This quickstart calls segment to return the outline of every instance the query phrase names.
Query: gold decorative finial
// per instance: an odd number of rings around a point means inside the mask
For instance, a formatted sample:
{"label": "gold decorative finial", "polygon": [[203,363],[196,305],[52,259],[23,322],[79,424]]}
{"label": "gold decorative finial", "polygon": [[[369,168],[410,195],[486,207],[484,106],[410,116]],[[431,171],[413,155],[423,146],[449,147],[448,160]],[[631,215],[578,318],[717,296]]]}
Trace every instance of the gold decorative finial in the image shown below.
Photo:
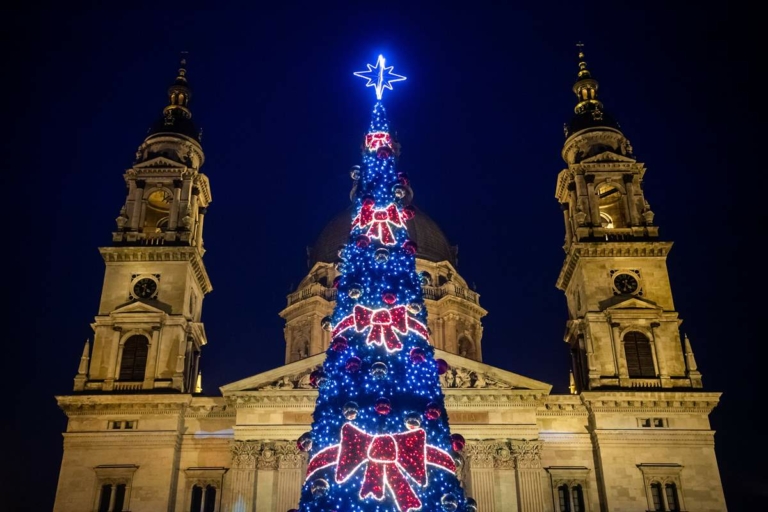
{"label": "gold decorative finial", "polygon": [[583,50],[585,45],[579,41],[576,45],[579,50],[578,51],[579,67],[579,71],[578,76],[580,80],[583,79],[588,78],[591,76],[589,71],[587,69],[587,64],[585,60],[585,55]]}

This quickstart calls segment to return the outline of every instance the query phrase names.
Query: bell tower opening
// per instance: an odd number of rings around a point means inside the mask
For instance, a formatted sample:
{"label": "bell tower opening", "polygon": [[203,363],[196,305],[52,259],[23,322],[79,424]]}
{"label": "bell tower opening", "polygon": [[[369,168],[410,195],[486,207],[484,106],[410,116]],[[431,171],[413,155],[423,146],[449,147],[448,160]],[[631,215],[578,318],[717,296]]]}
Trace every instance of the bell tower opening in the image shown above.
{"label": "bell tower opening", "polygon": [[601,226],[608,229],[619,228],[625,228],[626,224],[623,212],[622,193],[616,185],[606,182],[597,186],[596,191]]}
{"label": "bell tower opening", "polygon": [[165,189],[155,189],[149,193],[146,202],[146,206],[142,231],[149,234],[165,232],[168,227],[170,210],[173,199],[173,194],[169,191]]}

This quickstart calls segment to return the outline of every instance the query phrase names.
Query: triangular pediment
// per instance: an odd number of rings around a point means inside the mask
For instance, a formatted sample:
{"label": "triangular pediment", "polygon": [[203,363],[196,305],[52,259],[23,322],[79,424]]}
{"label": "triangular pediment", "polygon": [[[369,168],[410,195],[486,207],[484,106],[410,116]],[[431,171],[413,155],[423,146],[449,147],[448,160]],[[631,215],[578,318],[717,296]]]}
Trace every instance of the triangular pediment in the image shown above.
{"label": "triangular pediment", "polygon": [[[548,393],[551,389],[551,385],[451,353],[435,349],[435,357],[445,359],[451,367],[441,378],[443,389],[519,389],[543,391]],[[241,391],[268,390],[288,391],[293,390],[309,390],[313,389],[309,381],[309,373],[322,365],[325,357],[325,353],[319,354],[222,386],[220,390],[224,394]]]}
{"label": "triangular pediment", "polygon": [[136,300],[119,306],[109,314],[111,315],[134,314],[164,314],[167,312],[160,307],[144,302],[140,300]]}
{"label": "triangular pediment", "polygon": [[635,296],[614,304],[604,309],[609,310],[643,309],[661,310],[662,308],[649,300],[640,297]]}
{"label": "triangular pediment", "polygon": [[634,163],[637,161],[635,159],[618,154],[611,151],[605,151],[601,153],[591,157],[585,159],[580,162],[581,164],[596,163],[614,162],[629,163]]}
{"label": "triangular pediment", "polygon": [[168,168],[177,169],[184,169],[187,167],[185,165],[170,159],[162,156],[158,156],[134,165],[134,169],[156,169],[160,168],[164,169]]}
{"label": "triangular pediment", "polygon": [[450,364],[450,370],[441,376],[441,382],[444,389],[523,389],[550,392],[552,385],[480,362],[451,353],[436,349],[435,356],[443,359]]}
{"label": "triangular pediment", "polygon": [[309,375],[313,370],[322,365],[326,355],[322,353],[272,369],[220,387],[222,394],[240,391],[259,390],[309,390],[314,389],[309,382]]}

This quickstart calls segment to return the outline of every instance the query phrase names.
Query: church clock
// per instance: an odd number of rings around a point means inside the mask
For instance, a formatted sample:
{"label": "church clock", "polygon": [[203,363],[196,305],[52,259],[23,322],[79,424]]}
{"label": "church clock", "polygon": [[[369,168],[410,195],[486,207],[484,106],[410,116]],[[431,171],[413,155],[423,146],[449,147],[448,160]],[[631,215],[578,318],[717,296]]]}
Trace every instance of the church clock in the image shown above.
{"label": "church clock", "polygon": [[635,293],[638,289],[638,282],[636,278],[632,275],[627,273],[620,273],[615,276],[613,281],[615,289],[621,294],[631,294]]}
{"label": "church clock", "polygon": [[135,297],[144,299],[148,299],[154,297],[156,293],[157,289],[157,283],[154,279],[148,278],[140,278],[133,286],[133,293]]}

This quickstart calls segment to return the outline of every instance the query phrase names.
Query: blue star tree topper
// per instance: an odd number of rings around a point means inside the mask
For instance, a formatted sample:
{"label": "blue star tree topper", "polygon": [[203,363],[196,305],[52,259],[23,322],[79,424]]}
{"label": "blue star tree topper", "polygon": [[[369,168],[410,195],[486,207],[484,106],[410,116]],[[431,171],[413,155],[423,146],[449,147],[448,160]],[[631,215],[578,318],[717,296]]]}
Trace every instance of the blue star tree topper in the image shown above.
{"label": "blue star tree topper", "polygon": [[368,70],[355,72],[354,75],[368,80],[366,87],[374,87],[376,91],[376,95],[378,100],[382,99],[384,89],[393,90],[391,83],[406,80],[405,76],[399,75],[392,72],[393,66],[386,67],[384,56],[379,55],[376,65],[367,64]]}

